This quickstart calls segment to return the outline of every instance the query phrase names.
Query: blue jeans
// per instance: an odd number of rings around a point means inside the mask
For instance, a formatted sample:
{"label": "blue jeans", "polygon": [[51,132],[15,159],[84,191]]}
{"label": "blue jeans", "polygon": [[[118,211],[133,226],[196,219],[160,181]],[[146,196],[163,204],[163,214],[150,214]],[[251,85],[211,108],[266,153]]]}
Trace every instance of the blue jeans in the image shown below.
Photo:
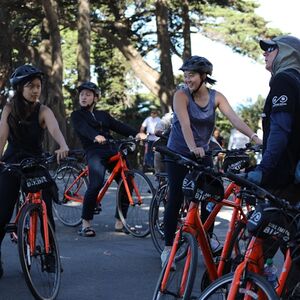
{"label": "blue jeans", "polygon": [[152,148],[154,141],[147,141],[147,143],[145,147],[145,154],[144,161],[144,165],[149,167],[154,168],[154,150],[153,152]]}

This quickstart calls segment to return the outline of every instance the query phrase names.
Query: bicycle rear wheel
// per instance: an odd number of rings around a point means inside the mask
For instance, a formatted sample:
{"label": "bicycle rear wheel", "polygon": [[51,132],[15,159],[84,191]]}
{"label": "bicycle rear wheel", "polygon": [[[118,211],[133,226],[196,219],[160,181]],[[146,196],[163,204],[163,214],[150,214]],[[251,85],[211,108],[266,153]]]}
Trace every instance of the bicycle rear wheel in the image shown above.
{"label": "bicycle rear wheel", "polygon": [[[236,300],[243,299],[247,296],[247,299],[272,300],[280,299],[279,298],[272,286],[267,281],[264,277],[251,272],[245,273],[243,282],[241,282],[238,290],[238,294],[234,296]],[[221,277],[212,283],[200,296],[199,300],[210,300],[227,299],[233,279],[234,275],[235,274],[231,273]]]}
{"label": "bicycle rear wheel", "polygon": [[163,250],[164,246],[164,213],[167,200],[168,186],[167,182],[165,184],[160,187],[159,188],[156,192],[151,203],[150,207],[149,218],[150,232],[153,243],[157,251],[161,254]]}
{"label": "bicycle rear wheel", "polygon": [[[118,187],[117,196],[117,207],[120,219],[127,230],[134,236],[139,237],[143,237],[147,236],[150,232],[149,223],[149,214],[150,206],[154,193],[154,189],[152,184],[149,178],[143,173],[137,170],[129,170],[126,175],[133,203],[134,204],[130,204],[128,197],[126,194],[125,188],[123,180],[121,180]],[[138,194],[134,188],[136,187]]]}
{"label": "bicycle rear wheel", "polygon": [[[53,202],[53,209],[56,216],[64,225],[69,226],[77,226],[81,224],[82,204],[83,198],[88,186],[88,181],[87,176],[82,176],[74,183],[75,180],[82,171],[83,170],[71,165],[65,165],[58,169],[56,173],[54,178],[59,190],[59,202],[57,203]],[[71,199],[66,198],[66,194]],[[71,187],[72,183],[74,185]]]}
{"label": "bicycle rear wheel", "polygon": [[191,295],[195,279],[197,266],[198,256],[198,250],[197,243],[193,235],[189,233],[183,232],[181,239],[177,247],[176,252],[174,257],[170,256],[169,260],[171,264],[175,263],[173,270],[167,271],[168,260],[164,265],[158,280],[152,300],[170,300],[181,299],[185,300],[192,299]]}
{"label": "bicycle rear wheel", "polygon": [[[51,300],[56,298],[59,290],[61,277],[61,266],[59,252],[54,232],[49,222],[48,221],[49,243],[50,248],[48,253],[46,254],[44,234],[44,228],[42,216],[41,205],[29,204],[23,208],[20,217],[18,224],[18,248],[20,261],[26,282],[31,292],[36,299]],[[36,230],[36,235],[32,236],[33,225]],[[30,251],[30,243],[34,244],[33,252]],[[36,227],[32,224],[36,221]]]}

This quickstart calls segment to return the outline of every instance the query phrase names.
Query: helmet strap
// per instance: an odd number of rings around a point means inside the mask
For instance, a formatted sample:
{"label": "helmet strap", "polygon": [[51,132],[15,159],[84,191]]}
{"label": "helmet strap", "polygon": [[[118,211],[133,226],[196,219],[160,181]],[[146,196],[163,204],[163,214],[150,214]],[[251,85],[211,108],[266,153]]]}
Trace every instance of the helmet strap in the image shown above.
{"label": "helmet strap", "polygon": [[93,102],[91,104],[84,106],[80,106],[82,110],[91,110],[92,107],[93,109],[93,105],[94,107],[96,103],[94,99]]}
{"label": "helmet strap", "polygon": [[205,81],[204,79],[203,81],[201,77],[201,81],[197,89],[192,92],[192,95],[196,93],[201,87]]}

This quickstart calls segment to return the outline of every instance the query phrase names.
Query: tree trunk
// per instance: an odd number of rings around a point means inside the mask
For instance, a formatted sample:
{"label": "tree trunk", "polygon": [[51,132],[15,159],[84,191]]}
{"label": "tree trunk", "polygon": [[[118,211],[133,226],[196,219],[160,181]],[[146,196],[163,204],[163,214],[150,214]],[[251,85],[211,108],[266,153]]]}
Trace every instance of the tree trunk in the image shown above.
{"label": "tree trunk", "polygon": [[175,89],[174,78],[172,67],[171,54],[171,45],[169,33],[168,28],[168,20],[169,16],[168,12],[167,1],[165,0],[157,0],[156,3],[156,18],[157,32],[158,44],[157,46],[160,51],[160,63],[161,69],[159,81],[158,81],[160,85],[159,96],[163,104],[168,104],[162,109],[165,114],[169,105],[170,106],[172,102],[173,94]]}
{"label": "tree trunk", "polygon": [[9,24],[10,24],[9,15],[6,10],[4,10],[0,12],[0,22],[1,26],[0,35],[0,76],[0,108],[2,109],[6,102],[6,99],[7,95],[6,95],[1,91],[4,91],[5,86],[11,72],[11,67],[12,61],[11,57],[12,45],[12,40],[11,42],[12,35],[10,31]]}
{"label": "tree trunk", "polygon": [[[111,43],[120,50],[120,51],[124,56],[130,65],[137,78],[139,78],[148,89],[152,93],[159,98],[161,87],[159,83],[160,76],[159,73],[150,66],[144,61],[142,57],[139,53],[131,43],[127,36],[121,36],[117,37],[115,36],[107,30],[101,27],[97,27],[97,33],[100,34],[107,39],[107,41]],[[171,107],[171,103],[164,103],[162,104]],[[160,100],[163,101],[163,99]]]}
{"label": "tree trunk", "polygon": [[182,10],[183,30],[184,47],[183,54],[183,60],[185,60],[191,56],[191,45],[190,26],[189,7],[189,1],[187,0],[183,0],[182,6]]}
{"label": "tree trunk", "polygon": [[[90,37],[90,33],[91,29],[90,24],[90,9],[89,0],[78,0],[78,38],[77,59],[78,83],[90,80],[90,43],[91,45]],[[78,99],[74,99],[73,104],[74,104],[74,108],[78,108],[79,104],[78,103]]]}
{"label": "tree trunk", "polygon": [[[43,9],[47,20],[45,28],[49,35],[50,40],[44,40],[41,46],[41,55],[45,66],[48,81],[47,90],[47,96],[44,103],[51,108],[58,122],[63,135],[66,136],[66,117],[62,90],[63,68],[63,63],[61,45],[61,40],[58,22],[57,11],[57,4],[55,0],[42,0]],[[45,142],[46,148],[48,151],[52,152],[58,148],[54,140],[48,136]]]}

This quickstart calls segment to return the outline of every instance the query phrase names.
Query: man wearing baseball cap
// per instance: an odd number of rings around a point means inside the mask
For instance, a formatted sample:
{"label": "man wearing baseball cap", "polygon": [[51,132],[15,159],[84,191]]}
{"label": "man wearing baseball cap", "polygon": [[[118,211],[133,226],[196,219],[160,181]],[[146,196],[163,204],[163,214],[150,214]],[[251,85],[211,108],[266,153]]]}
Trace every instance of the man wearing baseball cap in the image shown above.
{"label": "man wearing baseball cap", "polygon": [[[300,183],[296,181],[297,175],[297,165],[300,158],[300,40],[293,36],[285,35],[268,40],[260,40],[260,46],[264,53],[266,68],[271,73],[270,86],[270,90],[265,103],[262,115],[263,135],[263,154],[261,163],[257,166],[255,170],[247,174],[248,179],[266,188],[278,197],[283,198],[294,204],[300,201]],[[286,281],[290,284],[288,288],[294,296],[297,292],[296,298],[287,298],[290,299],[299,299],[300,295],[300,289],[296,291],[292,291],[298,280],[296,275]],[[293,266],[300,270],[299,266]]]}

